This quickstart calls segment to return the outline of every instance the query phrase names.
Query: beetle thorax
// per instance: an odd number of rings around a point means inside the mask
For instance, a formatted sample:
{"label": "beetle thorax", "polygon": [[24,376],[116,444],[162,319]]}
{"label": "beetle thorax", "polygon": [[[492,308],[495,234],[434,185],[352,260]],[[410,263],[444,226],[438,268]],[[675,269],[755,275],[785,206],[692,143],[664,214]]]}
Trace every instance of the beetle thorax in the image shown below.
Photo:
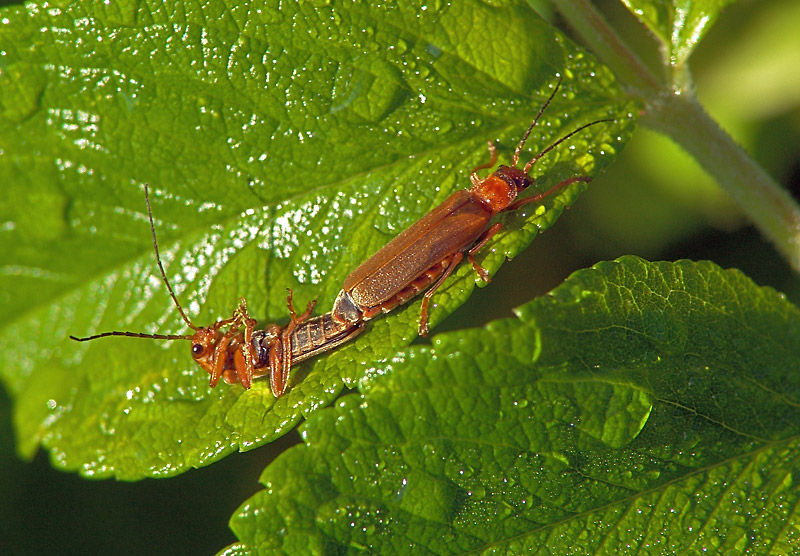
{"label": "beetle thorax", "polygon": [[530,178],[518,168],[501,165],[497,170],[471,189],[471,193],[487,207],[493,213],[497,213],[507,208],[516,198],[519,192],[530,184]]}

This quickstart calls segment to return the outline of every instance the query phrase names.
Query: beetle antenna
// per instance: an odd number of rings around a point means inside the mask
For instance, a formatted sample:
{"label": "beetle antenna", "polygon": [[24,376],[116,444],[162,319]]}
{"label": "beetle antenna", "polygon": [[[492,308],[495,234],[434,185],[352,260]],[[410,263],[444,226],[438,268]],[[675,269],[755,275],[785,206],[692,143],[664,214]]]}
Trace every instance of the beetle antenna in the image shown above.
{"label": "beetle antenna", "polygon": [[[563,77],[559,76],[558,81],[549,97],[541,107],[539,111],[520,141],[513,155],[511,164],[512,168],[517,166],[521,152],[532,131],[558,91],[563,81]],[[523,168],[523,172],[527,174],[536,162],[543,156],[560,144],[579,132],[593,125],[604,122],[611,122],[616,121],[613,119],[600,119],[584,125],[576,129],[559,139],[532,158]]]}
{"label": "beetle antenna", "polygon": [[563,77],[560,76],[551,94],[542,106],[527,130],[524,134],[516,149],[512,158],[511,166],[515,168],[518,162],[520,154],[530,134],[544,112],[547,108],[559,89],[562,83]]}
{"label": "beetle antenna", "polygon": [[69,337],[73,340],[81,342],[87,341],[109,336],[121,336],[156,339],[174,340],[181,339],[192,339],[193,335],[175,335],[153,334],[140,333],[123,331],[110,331],[86,337],[78,337],[70,335]]}
{"label": "beetle antenna", "polygon": [[579,132],[589,127],[599,123],[617,121],[613,119],[599,119],[583,125],[557,140],[532,158],[523,168],[523,172],[527,174],[536,162],[543,156],[552,150],[557,146]]}
{"label": "beetle antenna", "polygon": [[161,261],[156,235],[155,229],[149,197],[148,184],[144,184],[144,189],[148,215],[157,263],[163,280],[168,289],[170,295],[182,318],[191,329],[197,330],[200,329],[189,320],[181,306],[175,294],[167,277]]}
{"label": "beetle antenna", "polygon": [[[171,297],[179,312],[182,318],[191,329],[196,330],[200,329],[190,321],[183,310],[175,294],[167,277],[161,261],[149,197],[148,185],[146,183],[144,187],[147,210],[157,263],[163,280],[167,287]],[[172,340],[185,339],[192,339],[193,335],[158,334],[154,334],[123,331],[111,331],[97,334],[86,337],[78,337],[70,335],[70,339],[81,342],[111,336],[121,336],[142,338]]]}

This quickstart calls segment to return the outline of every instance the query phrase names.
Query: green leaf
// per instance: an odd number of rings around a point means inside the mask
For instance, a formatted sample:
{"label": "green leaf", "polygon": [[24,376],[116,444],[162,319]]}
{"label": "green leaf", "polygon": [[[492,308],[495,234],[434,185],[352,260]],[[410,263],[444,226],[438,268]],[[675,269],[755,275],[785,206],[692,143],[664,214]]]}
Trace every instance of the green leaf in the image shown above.
{"label": "green leaf", "polygon": [[372,554],[664,554],[727,553],[790,554],[800,549],[794,531],[800,494],[795,485],[800,427],[800,311],[774,290],[759,287],[736,270],[723,270],[709,262],[651,263],[631,256],[574,273],[560,288],[517,309],[518,318],[495,321],[485,328],[435,336],[432,347],[409,347],[373,370],[359,394],[345,396],[338,405],[311,416],[302,430],[305,443],[286,451],[265,470],[261,479],[266,489],[247,500],[230,522],[240,540],[237,553],[336,554],[361,551]]}
{"label": "green leaf", "polygon": [[697,45],[716,20],[721,10],[735,0],[620,0],[662,43],[666,60],[673,66],[683,66]]}
{"label": "green leaf", "polygon": [[[229,316],[242,296],[259,322],[287,323],[286,288],[293,288],[298,306],[317,298],[317,313],[328,311],[346,275],[399,232],[468,182],[469,169],[487,160],[486,140],[496,140],[504,162],[561,74],[564,85],[532,135],[525,149],[534,153],[583,123],[612,116],[617,122],[590,127],[545,156],[533,169],[541,191],[575,174],[594,174],[614,159],[633,126],[632,108],[607,71],[519,2],[461,2],[452,6],[407,2],[383,7],[302,2],[254,8],[217,0],[197,4],[127,1],[109,4],[76,2],[5,7],[0,14],[0,87],[4,92],[0,114],[0,173],[5,184],[0,231],[6,252],[0,280],[0,349],[14,357],[2,370],[3,383],[14,399],[19,453],[31,458],[40,443],[50,450],[54,465],[90,476],[128,479],[169,475],[212,462],[237,449],[250,449],[283,435],[305,415],[331,402],[345,385],[354,385],[373,364],[415,339],[420,300],[368,325],[366,334],[334,353],[296,367],[288,394],[275,401],[265,380],[246,392],[239,386],[208,389],[208,376],[191,361],[188,344],[116,337],[77,345],[66,338],[110,330],[186,334],[155,265],[143,197],[143,184],[149,182],[162,258],[178,297],[193,321],[201,326]],[[536,205],[501,218],[506,227],[477,258],[492,272],[546,229],[586,186],[576,184]],[[476,282],[474,272],[464,264],[436,295],[431,318],[434,325],[467,299]]]}

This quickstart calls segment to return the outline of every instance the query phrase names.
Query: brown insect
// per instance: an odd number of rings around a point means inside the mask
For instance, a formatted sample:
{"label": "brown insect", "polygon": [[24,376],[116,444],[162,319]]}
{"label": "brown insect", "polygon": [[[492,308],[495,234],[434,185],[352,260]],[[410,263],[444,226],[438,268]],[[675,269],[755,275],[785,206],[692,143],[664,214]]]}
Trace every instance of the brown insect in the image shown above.
{"label": "brown insect", "polygon": [[379,314],[388,312],[425,290],[419,322],[419,335],[427,336],[429,303],[432,296],[462,260],[465,254],[476,272],[485,281],[491,281],[488,272],[476,262],[474,256],[503,226],[499,222],[490,226],[491,219],[500,212],[515,210],[526,204],[538,202],[565,186],[578,182],[591,182],[589,176],[576,176],[565,180],[548,190],[522,199],[517,199],[518,194],[535,182],[529,173],[539,159],[558,145],[580,131],[598,123],[614,121],[610,119],[597,120],[580,127],[556,141],[535,156],[521,169],[517,168],[521,152],[532,130],[554,97],[561,84],[560,78],[551,95],[543,105],[520,141],[513,155],[510,166],[500,165],[492,174],[481,180],[476,171],[495,166],[498,151],[489,141],[490,161],[473,169],[470,175],[472,185],[471,189],[458,191],[395,238],[352,272],[346,279],[334,303],[332,314],[334,319],[340,322],[350,322],[354,326]]}
{"label": "brown insect", "polygon": [[262,330],[256,330],[256,321],[249,316],[245,300],[241,299],[231,318],[216,321],[212,326],[202,327],[193,324],[182,308],[165,273],[160,257],[147,186],[145,184],[145,197],[156,259],[163,280],[182,319],[195,332],[186,335],[154,334],[123,331],[112,331],[81,338],[69,336],[74,340],[83,342],[109,336],[123,336],[141,338],[191,341],[191,351],[194,361],[211,375],[210,386],[215,387],[221,377],[228,384],[240,383],[244,388],[249,389],[253,379],[269,373],[271,390],[276,397],[282,396],[286,390],[291,364],[304,360],[331,349],[355,336],[363,330],[362,324],[333,319],[330,314],[309,318],[316,301],[309,303],[305,311],[298,317],[293,306],[291,289],[286,299],[291,319],[289,324],[282,330],[277,324],[270,324]]}
{"label": "brown insect", "polygon": [[510,166],[502,165],[482,180],[476,172],[494,166],[497,159],[496,147],[489,141],[490,161],[473,169],[470,175],[472,187],[452,194],[449,198],[399,235],[347,276],[330,313],[310,319],[315,302],[309,303],[305,312],[298,317],[293,306],[291,289],[287,298],[291,321],[283,330],[276,323],[256,331],[256,321],[249,316],[245,300],[241,299],[231,318],[221,320],[208,327],[199,327],[193,324],[184,313],[167,278],[160,259],[147,188],[145,195],[156,257],[161,275],[182,318],[195,333],[184,335],[166,335],[113,331],[73,340],[85,341],[107,336],[126,336],[168,340],[183,339],[191,341],[193,359],[211,375],[210,384],[213,388],[222,377],[229,384],[239,383],[249,389],[253,379],[269,373],[272,392],[277,398],[285,393],[292,364],[330,350],[362,333],[365,322],[402,304],[424,291],[418,333],[424,336],[428,333],[429,300],[462,260],[465,254],[479,276],[485,281],[490,281],[489,273],[475,261],[474,255],[503,227],[501,223],[489,224],[496,214],[539,201],[564,187],[577,182],[591,182],[589,176],[574,176],[543,192],[518,200],[519,193],[535,182],[529,173],[539,159],[571,136],[593,125],[614,120],[600,119],[581,126],[556,141],[536,155],[521,169],[517,168],[521,152],[530,134],[562,84],[560,79],[523,136],[512,157]]}

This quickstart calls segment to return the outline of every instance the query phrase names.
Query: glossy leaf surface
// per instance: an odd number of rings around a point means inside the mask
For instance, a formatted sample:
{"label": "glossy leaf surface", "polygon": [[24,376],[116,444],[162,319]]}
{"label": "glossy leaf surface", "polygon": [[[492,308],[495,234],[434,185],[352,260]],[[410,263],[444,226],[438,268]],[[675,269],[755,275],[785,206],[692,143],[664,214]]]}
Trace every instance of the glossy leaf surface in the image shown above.
{"label": "glossy leaf surface", "polygon": [[[208,376],[191,361],[188,343],[115,338],[77,345],[66,338],[110,330],[186,333],[156,268],[143,200],[143,184],[149,182],[164,265],[191,319],[201,326],[229,316],[242,296],[259,322],[287,323],[286,287],[292,287],[298,307],[317,298],[319,314],[328,310],[346,275],[387,241],[469,181],[469,169],[487,160],[486,140],[498,141],[502,161],[507,161],[517,141],[561,74],[565,85],[530,138],[526,152],[534,152],[583,123],[600,118],[619,119],[578,134],[535,165],[539,191],[576,174],[594,174],[612,160],[632,128],[631,109],[608,72],[518,2],[467,2],[423,8],[420,1],[373,7],[367,4],[285,3],[280,8],[214,0],[200,4],[122,1],[111,4],[75,2],[4,7],[0,51],[0,177],[5,185],[0,227],[5,251],[0,284],[0,347],[14,358],[2,370],[3,383],[14,399],[19,453],[30,458],[42,443],[58,467],[96,477],[136,478],[168,475],[212,462],[237,449],[251,449],[287,432],[305,415],[331,402],[345,385],[354,385],[373,364],[415,339],[420,301],[370,324],[369,331],[348,346],[296,368],[288,395],[275,401],[263,379],[246,392],[239,386],[208,389]],[[492,272],[548,227],[585,186],[577,185],[502,220],[507,227],[478,258]],[[431,318],[434,325],[468,298],[476,277],[465,264],[437,294]]]}
{"label": "glossy leaf surface", "polygon": [[791,554],[800,548],[794,531],[800,494],[794,483],[800,428],[800,311],[772,289],[759,287],[743,275],[705,262],[651,263],[631,256],[577,272],[550,294],[518,308],[517,318],[495,321],[485,328],[437,335],[431,347],[410,347],[374,369],[358,393],[343,397],[337,406],[311,416],[302,429],[305,445],[292,447],[263,472],[264,491],[248,500],[230,522],[241,540],[230,553],[332,554],[337,553],[414,554]]}

